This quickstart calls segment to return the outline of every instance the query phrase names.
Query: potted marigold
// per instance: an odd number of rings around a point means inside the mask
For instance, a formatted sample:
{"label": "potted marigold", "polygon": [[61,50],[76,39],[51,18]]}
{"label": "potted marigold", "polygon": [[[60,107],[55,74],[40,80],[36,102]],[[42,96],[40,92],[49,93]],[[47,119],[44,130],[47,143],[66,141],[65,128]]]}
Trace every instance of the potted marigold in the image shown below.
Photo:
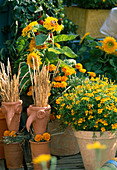
{"label": "potted marigold", "polygon": [[[30,140],[31,148],[32,155],[32,159],[34,159],[39,156],[43,154],[47,155],[50,154],[50,150],[49,146],[51,139],[51,137],[49,133],[46,132],[42,134],[32,135],[32,139]],[[42,170],[41,164],[39,163],[40,164],[35,164],[33,161],[34,170]],[[49,166],[49,161],[48,163],[48,168]]]}
{"label": "potted marigold", "polygon": [[93,143],[95,140],[107,145],[105,152],[101,153],[101,157],[100,166],[101,166],[107,161],[111,159],[115,156],[116,152],[116,144],[117,139],[115,133],[117,126],[117,94],[116,96],[117,85],[116,85],[107,78],[103,76],[104,77],[96,77],[95,79],[95,74],[91,72],[87,72],[91,76],[90,80],[88,77],[82,78],[80,79],[82,80],[78,86],[76,86],[70,90],[61,97],[59,97],[56,101],[58,105],[60,105],[59,113],[58,117],[62,123],[64,127],[70,125],[76,130],[75,134],[78,140],[79,147],[82,155],[83,160],[86,170],[93,170],[97,167],[95,167],[95,162],[96,160],[94,151],[88,151],[86,148],[86,144],[89,143]]}
{"label": "potted marigold", "polygon": [[20,168],[24,165],[22,165],[23,161],[23,143],[25,139],[25,136],[21,133],[19,132],[18,134],[16,131],[12,131],[6,130],[5,132],[4,130],[4,135],[1,141],[2,141],[2,142],[4,146],[5,159],[6,159],[7,168],[11,169],[15,169]]}

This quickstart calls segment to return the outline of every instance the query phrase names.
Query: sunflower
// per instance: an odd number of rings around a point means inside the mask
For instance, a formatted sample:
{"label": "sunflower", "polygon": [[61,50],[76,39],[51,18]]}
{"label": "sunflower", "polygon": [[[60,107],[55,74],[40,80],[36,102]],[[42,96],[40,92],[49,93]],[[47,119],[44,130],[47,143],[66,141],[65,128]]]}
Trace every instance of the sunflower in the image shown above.
{"label": "sunflower", "polygon": [[37,30],[32,28],[35,27],[34,26],[38,24],[38,22],[36,21],[31,22],[29,25],[27,25],[22,31],[22,36],[25,37],[29,31],[31,31],[33,29],[34,32],[37,32]]}
{"label": "sunflower", "polygon": [[117,43],[115,39],[112,37],[106,37],[102,42],[102,46],[105,52],[109,54],[115,53],[117,47]]}
{"label": "sunflower", "polygon": [[35,67],[37,67],[39,63],[39,66],[42,64],[41,59],[39,55],[36,54],[38,53],[33,52],[31,53],[27,56],[27,64],[29,64],[32,69],[33,67],[33,60],[34,58]]}
{"label": "sunflower", "polygon": [[32,52],[36,49],[35,48],[40,50],[47,49],[47,47],[44,43],[44,45],[38,45],[37,47],[35,40],[35,38],[33,38],[30,42],[29,47],[29,51]]}
{"label": "sunflower", "polygon": [[81,39],[80,44],[82,44],[83,40],[90,34],[89,32],[85,34]]}
{"label": "sunflower", "polygon": [[44,22],[43,26],[48,30],[52,30],[52,32],[57,31],[61,32],[60,31],[62,30],[63,26],[61,23],[59,26],[58,21],[58,19],[53,17],[47,17]]}

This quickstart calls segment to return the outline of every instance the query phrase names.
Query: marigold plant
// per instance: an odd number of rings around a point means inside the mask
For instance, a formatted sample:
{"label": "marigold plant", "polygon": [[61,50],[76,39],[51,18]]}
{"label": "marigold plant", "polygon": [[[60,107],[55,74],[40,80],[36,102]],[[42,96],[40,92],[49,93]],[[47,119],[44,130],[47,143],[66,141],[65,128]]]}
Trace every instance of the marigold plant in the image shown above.
{"label": "marigold plant", "polygon": [[115,131],[117,128],[117,92],[116,94],[117,89],[117,85],[116,85],[107,78],[103,76],[104,77],[91,77],[89,80],[88,76],[84,81],[82,78],[82,83],[73,88],[66,93],[62,96],[57,99],[56,102],[59,106],[60,107],[58,116],[57,117],[62,123],[65,127],[69,125],[71,125],[74,129],[78,130],[91,131],[102,131],[100,132],[109,131]]}
{"label": "marigold plant", "polygon": [[39,134],[35,135],[33,140],[36,142],[45,142],[50,141],[51,137],[49,133],[45,132],[45,133],[42,134],[44,135]]}

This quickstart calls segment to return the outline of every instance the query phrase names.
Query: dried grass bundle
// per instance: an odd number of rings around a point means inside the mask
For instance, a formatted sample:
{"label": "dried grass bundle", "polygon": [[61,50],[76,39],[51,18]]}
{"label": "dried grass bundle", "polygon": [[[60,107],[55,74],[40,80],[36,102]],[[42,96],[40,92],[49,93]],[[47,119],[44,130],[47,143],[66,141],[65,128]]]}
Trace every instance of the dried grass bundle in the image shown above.
{"label": "dried grass bundle", "polygon": [[[50,77],[49,68],[49,64],[48,67],[44,63],[41,70],[39,68],[39,61],[38,63],[37,61],[38,65],[36,70],[35,64],[33,59],[33,72],[31,72],[30,67],[29,65],[29,70],[31,79],[32,87],[32,96],[34,101],[34,105],[35,105],[39,107],[46,107],[48,104],[48,99],[50,91],[52,86],[52,81],[50,84]],[[56,67],[56,71],[55,69],[53,76],[54,78],[58,70],[60,63],[59,61]]]}
{"label": "dried grass bundle", "polygon": [[12,75],[10,63],[8,58],[8,64],[6,68],[6,70],[4,65],[1,61],[0,64],[0,95],[2,99],[2,101],[7,102],[15,102],[20,100],[20,95],[24,86],[27,82],[27,81],[24,83],[21,89],[20,91],[20,86],[22,81],[24,78],[28,73],[28,72],[24,75],[20,82],[19,82],[21,70],[20,67],[20,63],[19,65],[17,77],[16,74]]}

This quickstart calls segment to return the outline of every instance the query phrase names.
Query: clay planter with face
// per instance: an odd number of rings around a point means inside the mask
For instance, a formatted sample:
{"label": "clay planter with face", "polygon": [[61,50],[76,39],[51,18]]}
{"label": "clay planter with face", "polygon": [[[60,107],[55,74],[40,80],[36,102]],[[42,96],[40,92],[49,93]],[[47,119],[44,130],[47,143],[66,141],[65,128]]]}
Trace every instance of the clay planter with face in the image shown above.
{"label": "clay planter with face", "polygon": [[20,100],[21,101],[13,102],[2,102],[2,106],[1,107],[2,111],[5,115],[6,120],[8,128],[10,131],[14,131],[18,132],[19,130],[20,119],[22,108],[22,101]]}
{"label": "clay planter with face", "polygon": [[[4,134],[4,131],[8,129],[7,126],[5,118],[5,116],[2,112],[0,107],[0,139],[1,141]],[[0,142],[0,159],[3,159],[4,157],[4,149],[3,144],[4,143]]]}
{"label": "clay planter with face", "polygon": [[39,107],[32,105],[31,104],[27,110],[27,113],[29,117],[28,117],[26,125],[26,126],[28,133],[31,125],[31,124],[33,125],[34,133],[37,134],[41,134],[45,133],[47,126],[48,121],[51,107],[50,106],[49,104],[47,107]]}

